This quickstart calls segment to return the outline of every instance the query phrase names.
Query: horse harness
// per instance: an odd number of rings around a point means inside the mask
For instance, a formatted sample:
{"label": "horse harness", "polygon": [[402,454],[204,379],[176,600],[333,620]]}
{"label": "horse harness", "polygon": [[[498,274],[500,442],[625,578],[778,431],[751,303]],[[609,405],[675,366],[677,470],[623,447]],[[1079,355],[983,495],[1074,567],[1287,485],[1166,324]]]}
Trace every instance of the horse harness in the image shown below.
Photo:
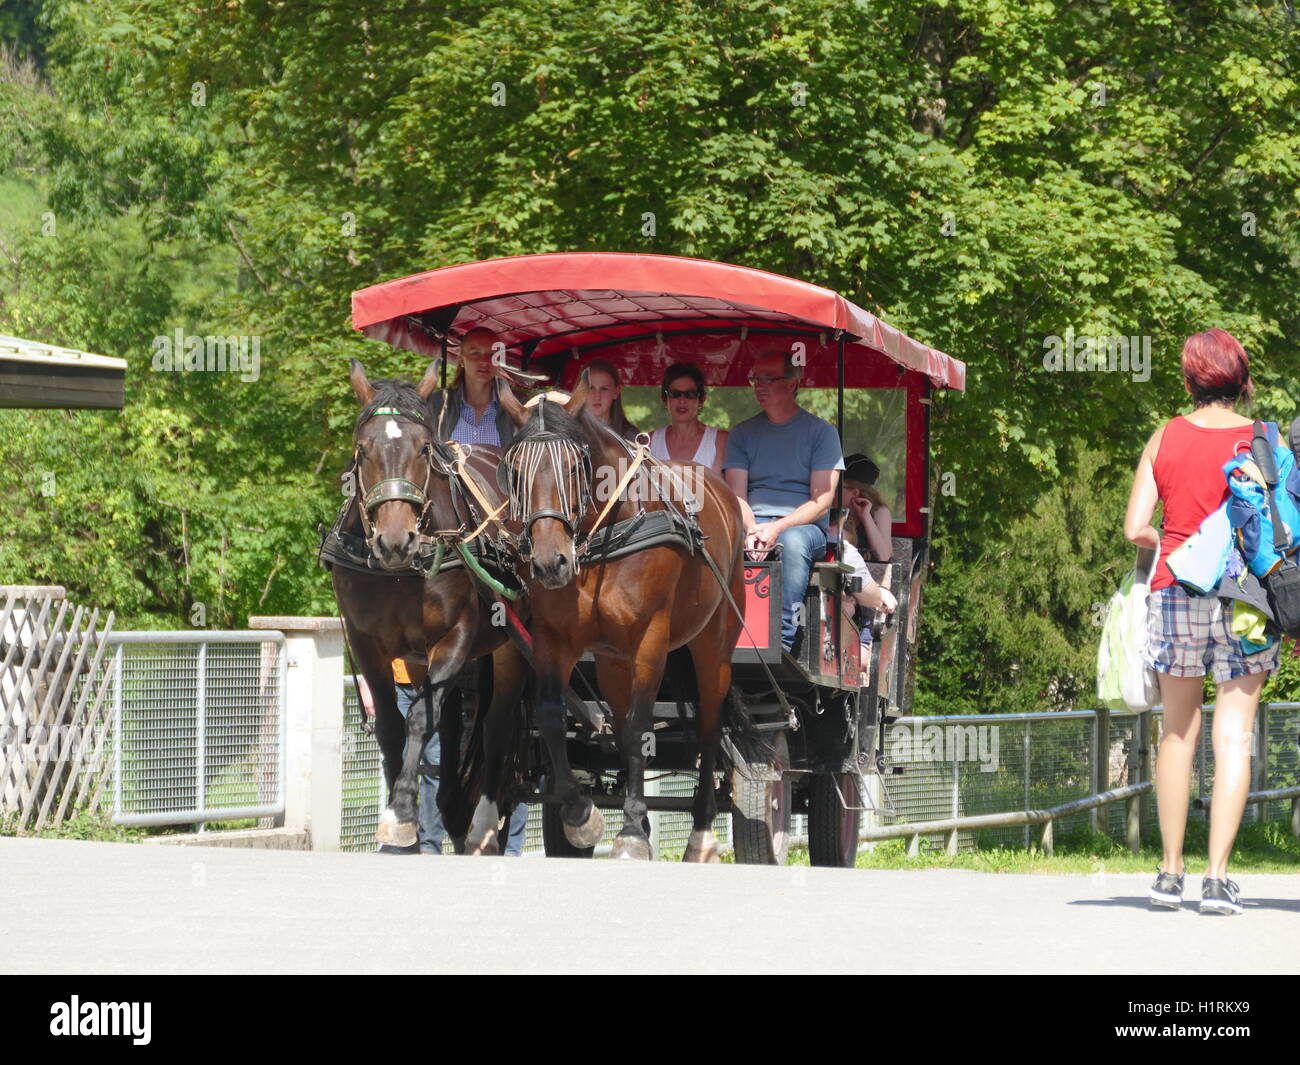
{"label": "horse harness", "polygon": [[[468,567],[514,598],[513,594],[484,570],[484,565],[502,577],[506,583],[517,585],[510,556],[498,541],[509,537],[499,516],[506,503],[494,508],[484,496],[468,467],[473,454],[456,441],[425,443],[419,455],[426,460],[423,486],[405,478],[385,478],[367,489],[360,474],[365,451],[360,444],[355,445],[352,465],[348,471],[355,489],[343,503],[329,532],[323,530],[317,561],[328,569],[331,564],[358,571],[401,577],[420,576],[430,580],[444,570]],[[405,501],[416,507],[418,540],[413,566],[403,570],[389,570],[379,567],[372,551],[375,534],[371,513],[388,501]],[[432,506],[429,490],[435,473],[448,481],[453,514],[462,523],[455,529],[426,530]],[[427,415],[393,406],[380,406],[365,419],[381,416],[399,417],[432,428]],[[348,514],[355,502],[364,537],[345,531]],[[494,523],[498,534],[493,539],[481,535]]]}

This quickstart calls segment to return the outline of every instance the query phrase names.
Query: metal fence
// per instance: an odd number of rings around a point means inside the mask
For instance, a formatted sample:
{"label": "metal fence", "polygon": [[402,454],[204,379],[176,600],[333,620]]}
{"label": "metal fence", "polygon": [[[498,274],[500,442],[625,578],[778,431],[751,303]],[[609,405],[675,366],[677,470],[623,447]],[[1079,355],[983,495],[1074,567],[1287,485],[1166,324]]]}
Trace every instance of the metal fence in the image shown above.
{"label": "metal fence", "polygon": [[114,823],[128,825],[163,825],[274,817],[284,813],[285,637],[279,632],[201,631],[117,632],[109,638],[112,665],[108,695],[113,724],[108,801]]}
{"label": "metal fence", "polygon": [[[884,777],[883,824],[915,823],[982,814],[1046,809],[1100,792],[1152,779],[1162,716],[1159,707],[1145,715],[1129,712],[1085,711],[1061,713],[903,718],[887,731],[886,755],[902,773]],[[1300,785],[1300,703],[1263,704],[1256,719],[1251,776],[1254,791]],[[1213,705],[1203,709],[1203,723],[1193,767],[1191,820],[1204,820],[1213,785]],[[1086,826],[1122,837],[1127,813],[1123,803],[1116,803],[1096,811],[1065,816],[1055,827],[1058,834]],[[1027,846],[1035,829],[1022,825],[959,833],[958,850],[1003,845]],[[1247,806],[1243,822],[1288,820],[1291,812],[1288,800]],[[945,845],[942,835],[921,837],[931,848]],[[1145,799],[1155,817],[1155,794]]]}

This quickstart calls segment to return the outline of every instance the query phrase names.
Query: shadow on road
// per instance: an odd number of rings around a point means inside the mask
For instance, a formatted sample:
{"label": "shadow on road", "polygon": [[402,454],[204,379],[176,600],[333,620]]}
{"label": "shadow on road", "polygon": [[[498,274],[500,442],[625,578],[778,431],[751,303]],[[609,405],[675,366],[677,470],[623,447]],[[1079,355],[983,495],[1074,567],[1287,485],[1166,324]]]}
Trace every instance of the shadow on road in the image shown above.
{"label": "shadow on road", "polygon": [[[1195,897],[1186,897],[1180,910],[1152,907],[1146,895],[1135,897],[1113,897],[1109,899],[1091,899],[1073,900],[1068,905],[1075,906],[1125,907],[1150,910],[1154,913],[1164,913],[1173,914],[1184,912],[1199,915],[1198,909],[1199,899]],[[1278,910],[1300,913],[1300,899],[1244,898],[1240,901],[1247,913],[1253,910]]]}

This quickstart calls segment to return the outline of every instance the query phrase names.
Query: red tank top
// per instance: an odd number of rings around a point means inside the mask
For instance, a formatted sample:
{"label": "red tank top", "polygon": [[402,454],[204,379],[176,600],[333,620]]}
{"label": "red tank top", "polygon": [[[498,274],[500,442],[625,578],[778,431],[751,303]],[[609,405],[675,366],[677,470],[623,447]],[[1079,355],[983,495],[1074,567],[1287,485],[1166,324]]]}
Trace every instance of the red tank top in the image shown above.
{"label": "red tank top", "polygon": [[1166,423],[1158,452],[1153,465],[1154,476],[1163,508],[1160,554],[1150,586],[1153,590],[1174,585],[1175,581],[1167,565],[1168,556],[1197,531],[1202,521],[1228,498],[1229,492],[1222,467],[1236,454],[1238,443],[1244,441],[1248,447],[1253,434],[1253,423],[1225,428],[1205,428],[1194,425],[1182,415]]}

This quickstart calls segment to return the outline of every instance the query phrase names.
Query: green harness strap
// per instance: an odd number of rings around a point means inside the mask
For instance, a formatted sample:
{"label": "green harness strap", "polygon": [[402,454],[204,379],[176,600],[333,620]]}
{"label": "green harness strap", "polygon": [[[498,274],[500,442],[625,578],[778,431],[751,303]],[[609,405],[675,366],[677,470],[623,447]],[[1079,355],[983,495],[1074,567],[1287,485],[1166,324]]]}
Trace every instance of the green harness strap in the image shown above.
{"label": "green harness strap", "polygon": [[488,588],[510,600],[516,600],[519,593],[498,581],[487,572],[469,550],[465,543],[459,542],[454,546],[469,571]]}

